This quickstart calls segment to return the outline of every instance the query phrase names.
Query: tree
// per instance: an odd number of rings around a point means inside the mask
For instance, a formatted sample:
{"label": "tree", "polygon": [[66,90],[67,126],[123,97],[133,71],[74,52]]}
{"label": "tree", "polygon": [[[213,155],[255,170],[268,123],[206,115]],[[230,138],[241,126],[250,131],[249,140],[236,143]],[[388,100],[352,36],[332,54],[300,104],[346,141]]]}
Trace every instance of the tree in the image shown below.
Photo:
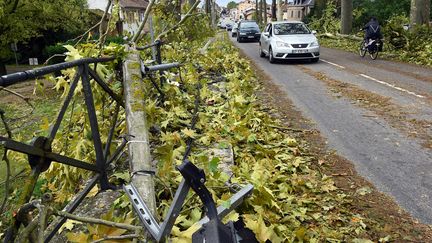
{"label": "tree", "polygon": [[231,1],[227,4],[227,8],[230,9],[238,8],[237,7],[238,5],[239,4],[233,1]]}
{"label": "tree", "polygon": [[276,0],[272,0],[272,4],[271,8],[272,14],[272,20],[275,21],[277,20],[276,13]]}
{"label": "tree", "polygon": [[278,21],[282,21],[283,19],[283,9],[282,9],[283,7],[282,2],[284,1],[280,0],[277,0],[277,19]]}
{"label": "tree", "polygon": [[267,24],[267,4],[265,0],[261,0],[261,9],[263,16],[262,15],[263,19],[263,24]]}
{"label": "tree", "polygon": [[429,24],[430,18],[430,8],[431,4],[430,0],[411,0],[410,18],[410,22],[411,26],[418,25]]}
{"label": "tree", "polygon": [[352,30],[353,14],[353,0],[342,0],[341,9],[341,34],[350,34]]}
{"label": "tree", "polygon": [[255,2],[255,6],[256,12],[255,10],[256,20],[258,24],[261,24],[261,19],[262,17],[260,9],[261,9],[259,5],[259,0],[256,0]]}
{"label": "tree", "polygon": [[0,0],[0,75],[6,74],[5,64],[11,58],[13,54],[10,47],[11,43],[25,43],[32,38],[43,35],[44,31],[58,31],[65,30],[71,33],[80,33],[86,26],[85,19],[87,19],[86,0],[58,0],[54,1],[36,0],[18,0],[8,1]]}

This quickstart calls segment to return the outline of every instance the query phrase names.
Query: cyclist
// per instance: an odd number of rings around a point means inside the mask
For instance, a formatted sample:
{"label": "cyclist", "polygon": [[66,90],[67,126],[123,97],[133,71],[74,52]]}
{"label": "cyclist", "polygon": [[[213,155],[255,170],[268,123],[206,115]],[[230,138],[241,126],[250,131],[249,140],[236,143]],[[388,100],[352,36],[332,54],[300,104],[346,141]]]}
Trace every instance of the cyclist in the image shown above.
{"label": "cyclist", "polygon": [[370,39],[377,39],[380,43],[382,38],[381,29],[379,23],[375,17],[371,17],[370,21],[361,29],[364,30],[365,30],[365,36],[364,41],[365,39],[365,44],[366,46]]}

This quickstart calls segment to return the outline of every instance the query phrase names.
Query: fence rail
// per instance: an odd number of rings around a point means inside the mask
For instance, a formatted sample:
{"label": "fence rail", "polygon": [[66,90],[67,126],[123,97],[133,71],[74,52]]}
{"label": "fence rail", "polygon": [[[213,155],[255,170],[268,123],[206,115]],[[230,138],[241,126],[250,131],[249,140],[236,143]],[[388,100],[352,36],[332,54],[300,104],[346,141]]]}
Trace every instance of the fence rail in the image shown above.
{"label": "fence rail", "polygon": [[[113,138],[113,134],[118,116],[118,110],[120,106],[124,107],[124,103],[120,96],[117,95],[89,65],[94,63],[95,67],[99,63],[105,63],[115,60],[114,56],[105,58],[86,58],[68,62],[61,63],[26,71],[3,76],[0,77],[0,87],[5,87],[22,82],[40,77],[44,75],[71,68],[77,68],[76,74],[70,82],[70,87],[67,95],[64,100],[58,113],[56,119],[49,129],[47,137],[40,136],[34,138],[30,144],[23,143],[6,137],[0,136],[0,143],[5,149],[14,151],[28,155],[28,159],[31,169],[30,177],[18,201],[18,205],[23,205],[29,201],[34,190],[36,182],[41,174],[48,169],[52,161],[90,171],[97,173],[96,174],[74,200],[66,206],[65,211],[71,213],[75,210],[92,188],[99,182],[101,190],[105,190],[113,188],[109,183],[106,169],[108,164],[115,160],[120,153],[126,146],[126,142],[121,143],[112,155],[108,156],[108,149],[111,145]],[[96,163],[94,164],[62,155],[52,151],[52,144],[56,136],[80,80],[82,84],[84,100],[90,125],[92,132],[92,139],[96,157]],[[95,108],[92,88],[90,83],[92,77],[100,87],[117,102],[117,111],[113,118],[109,135],[104,148],[101,139],[100,131]],[[13,242],[15,238],[20,226],[23,222],[15,217],[12,220],[12,224],[5,235],[5,242]],[[65,221],[63,218],[54,226],[54,230],[45,238],[45,243],[50,240]]]}

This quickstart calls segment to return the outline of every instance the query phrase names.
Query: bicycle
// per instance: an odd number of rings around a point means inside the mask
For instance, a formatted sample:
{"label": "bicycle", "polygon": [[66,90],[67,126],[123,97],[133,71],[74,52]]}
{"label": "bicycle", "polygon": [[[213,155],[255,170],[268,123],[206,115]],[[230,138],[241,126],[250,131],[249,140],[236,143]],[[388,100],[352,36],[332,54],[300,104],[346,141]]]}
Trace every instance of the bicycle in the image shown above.
{"label": "bicycle", "polygon": [[379,52],[382,51],[382,41],[378,39],[369,39],[369,40],[367,43],[364,39],[360,44],[359,53],[361,57],[363,57],[367,54],[365,53],[368,52],[370,57],[374,60],[378,57]]}

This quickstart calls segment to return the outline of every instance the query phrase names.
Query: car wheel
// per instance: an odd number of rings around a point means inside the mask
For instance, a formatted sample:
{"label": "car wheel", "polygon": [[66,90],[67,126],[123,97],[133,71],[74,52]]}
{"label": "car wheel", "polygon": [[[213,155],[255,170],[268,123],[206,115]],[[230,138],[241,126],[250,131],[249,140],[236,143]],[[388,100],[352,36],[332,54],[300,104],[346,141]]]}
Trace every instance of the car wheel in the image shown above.
{"label": "car wheel", "polygon": [[240,37],[238,35],[237,40],[237,42],[241,43],[242,41]]}
{"label": "car wheel", "polygon": [[310,60],[312,64],[313,63],[317,63],[319,61],[319,57],[317,58],[313,58]]}
{"label": "car wheel", "polygon": [[271,63],[275,63],[275,58],[274,60],[273,52],[271,47],[269,47],[269,62]]}
{"label": "car wheel", "polygon": [[259,53],[260,57],[265,57],[265,53],[262,51],[262,47],[260,43],[259,48]]}

